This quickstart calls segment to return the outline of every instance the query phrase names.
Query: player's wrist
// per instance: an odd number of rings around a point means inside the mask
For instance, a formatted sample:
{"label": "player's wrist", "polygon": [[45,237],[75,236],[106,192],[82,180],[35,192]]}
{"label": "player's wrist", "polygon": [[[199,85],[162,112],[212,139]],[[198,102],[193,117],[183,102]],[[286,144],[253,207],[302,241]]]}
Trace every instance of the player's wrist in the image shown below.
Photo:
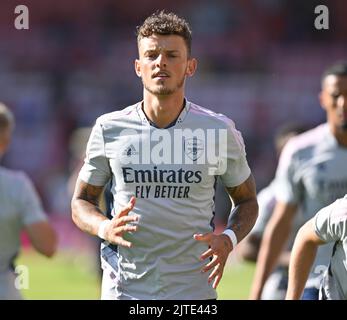
{"label": "player's wrist", "polygon": [[230,239],[232,246],[232,251],[235,248],[238,242],[236,235],[234,231],[230,229],[225,229],[222,234],[225,234]]}
{"label": "player's wrist", "polygon": [[106,230],[108,226],[111,222],[111,221],[112,220],[107,219],[103,220],[99,225],[98,230],[98,237],[104,240],[106,240]]}

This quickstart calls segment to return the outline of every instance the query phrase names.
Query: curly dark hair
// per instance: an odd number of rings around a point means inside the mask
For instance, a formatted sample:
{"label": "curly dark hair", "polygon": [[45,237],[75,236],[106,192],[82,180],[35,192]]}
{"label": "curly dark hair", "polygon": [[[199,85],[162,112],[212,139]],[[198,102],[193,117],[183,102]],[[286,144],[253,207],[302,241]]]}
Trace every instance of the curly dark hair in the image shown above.
{"label": "curly dark hair", "polygon": [[137,27],[137,31],[136,34],[138,43],[142,38],[149,37],[154,34],[163,35],[176,35],[181,36],[184,40],[186,44],[188,52],[188,56],[190,56],[191,52],[192,33],[189,24],[182,18],[171,12],[168,13],[163,10],[154,13],[145,19],[142,25]]}

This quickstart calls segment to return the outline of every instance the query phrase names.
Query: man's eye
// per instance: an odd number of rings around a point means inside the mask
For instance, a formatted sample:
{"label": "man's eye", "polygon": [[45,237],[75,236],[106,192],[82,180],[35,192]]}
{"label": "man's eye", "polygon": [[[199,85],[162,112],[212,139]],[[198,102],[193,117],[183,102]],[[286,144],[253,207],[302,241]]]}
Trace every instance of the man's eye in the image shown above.
{"label": "man's eye", "polygon": [[146,55],[146,57],[152,59],[154,59],[158,56],[154,53],[150,53]]}
{"label": "man's eye", "polygon": [[335,93],[331,95],[334,100],[339,99],[337,98],[341,95],[339,93]]}

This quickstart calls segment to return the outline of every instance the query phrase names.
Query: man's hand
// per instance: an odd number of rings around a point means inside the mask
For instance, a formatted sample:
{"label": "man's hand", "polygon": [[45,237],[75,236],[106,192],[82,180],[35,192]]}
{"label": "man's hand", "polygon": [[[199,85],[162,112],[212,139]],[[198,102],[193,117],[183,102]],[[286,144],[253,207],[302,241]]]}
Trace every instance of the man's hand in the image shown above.
{"label": "man's hand", "polygon": [[209,284],[214,279],[213,286],[216,289],[223,275],[225,265],[229,254],[232,250],[232,244],[230,238],[224,234],[216,235],[212,233],[208,233],[204,234],[194,234],[194,239],[198,241],[206,242],[210,248],[201,255],[200,258],[202,261],[212,256],[212,260],[205,265],[201,272],[206,272],[213,269],[208,279]]}
{"label": "man's hand", "polygon": [[137,231],[138,226],[130,225],[126,224],[130,222],[135,222],[139,220],[138,215],[134,215],[130,216],[128,215],[135,205],[136,198],[132,196],[126,207],[119,209],[113,218],[110,222],[105,229],[105,240],[113,244],[122,246],[130,248],[132,245],[132,243],[123,239],[123,232],[133,232]]}

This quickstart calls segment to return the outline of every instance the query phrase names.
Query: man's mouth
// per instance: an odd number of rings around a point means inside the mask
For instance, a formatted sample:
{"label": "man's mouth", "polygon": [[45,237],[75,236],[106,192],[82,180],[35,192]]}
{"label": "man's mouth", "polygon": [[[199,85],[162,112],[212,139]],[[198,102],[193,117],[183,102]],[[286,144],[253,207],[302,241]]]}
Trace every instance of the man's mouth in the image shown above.
{"label": "man's mouth", "polygon": [[159,72],[155,73],[152,77],[153,78],[158,78],[160,79],[165,78],[169,78],[169,74],[165,72]]}

